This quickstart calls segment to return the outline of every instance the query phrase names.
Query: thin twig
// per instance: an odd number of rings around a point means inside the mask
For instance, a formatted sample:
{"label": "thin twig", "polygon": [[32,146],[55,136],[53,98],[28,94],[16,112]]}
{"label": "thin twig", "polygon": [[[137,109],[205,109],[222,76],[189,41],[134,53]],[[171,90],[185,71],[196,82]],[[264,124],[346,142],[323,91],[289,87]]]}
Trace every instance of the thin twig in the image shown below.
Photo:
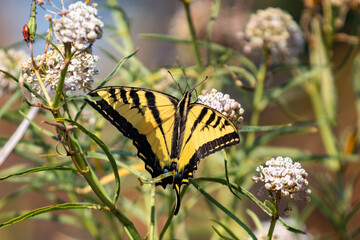
{"label": "thin twig", "polygon": [[24,135],[26,131],[30,124],[30,120],[33,120],[40,108],[36,107],[31,107],[26,117],[21,123],[14,133],[6,143],[0,152],[0,166],[4,163],[7,158],[14,149]]}

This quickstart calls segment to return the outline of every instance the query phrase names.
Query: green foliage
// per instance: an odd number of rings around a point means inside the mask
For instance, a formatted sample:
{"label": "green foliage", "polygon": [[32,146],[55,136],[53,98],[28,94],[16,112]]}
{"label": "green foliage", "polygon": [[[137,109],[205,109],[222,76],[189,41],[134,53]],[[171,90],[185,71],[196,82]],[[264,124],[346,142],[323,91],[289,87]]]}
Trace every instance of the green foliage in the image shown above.
{"label": "green foliage", "polygon": [[[216,87],[228,92],[245,107],[244,125],[239,132],[242,142],[222,155],[217,153],[204,160],[189,185],[181,191],[182,207],[178,216],[173,215],[175,198],[171,188],[164,190],[153,185],[157,179],[152,179],[144,169],[144,163],[137,158],[135,149],[127,139],[107,124],[100,114],[93,112],[83,101],[90,96],[68,96],[62,93],[71,58],[71,44],[65,44],[65,59],[69,60],[62,69],[54,97],[39,94],[22,78],[0,69],[9,78],[20,83],[20,87],[0,106],[0,121],[19,124],[23,121],[30,122],[24,138],[13,146],[13,151],[24,159],[23,163],[0,166],[0,183],[8,185],[22,183],[21,187],[10,193],[0,195],[0,229],[21,221],[54,221],[84,229],[95,239],[118,239],[126,237],[130,239],[169,239],[182,238],[195,239],[201,235],[205,239],[259,239],[257,232],[268,231],[267,239],[271,239],[277,221],[289,232],[296,234],[308,234],[302,226],[320,214],[327,222],[338,239],[356,239],[360,233],[360,226],[353,227],[359,216],[360,202],[354,185],[359,183],[359,167],[360,119],[360,55],[358,51],[359,39],[355,33],[346,31],[336,25],[342,18],[338,6],[325,5],[322,12],[317,12],[315,7],[305,6],[302,22],[309,51],[294,64],[272,65],[271,51],[264,46],[261,60],[257,61],[230,46],[213,42],[212,37],[224,1],[214,0],[211,6],[211,17],[206,26],[206,38],[197,36],[193,17],[190,12],[193,1],[182,1],[190,34],[188,38],[152,33],[142,33],[138,36],[143,39],[191,47],[189,54],[193,61],[185,65],[167,65],[166,69],[173,75],[174,82],[169,83],[164,80],[163,65],[150,70],[137,55],[140,50],[135,48],[131,32],[131,19],[123,8],[114,0],[109,0],[102,7],[111,13],[113,25],[104,28],[104,38],[111,47],[111,51],[98,47],[116,65],[105,79],[100,80],[93,88],[107,84],[147,87],[174,95],[179,93],[176,82],[182,87],[189,85],[194,86],[208,76],[208,80],[198,88]],[[302,163],[310,176],[309,185],[312,190],[312,202],[301,206],[293,205],[294,218],[299,225],[290,226],[283,217],[285,208],[272,195],[266,192],[265,198],[252,193],[264,187],[253,183],[252,177],[259,174],[255,168],[275,156],[288,156]],[[351,82],[353,92],[344,94],[354,95],[353,117],[358,119],[344,131],[340,110],[341,106],[339,93],[341,81]],[[35,209],[7,208],[13,202],[20,205],[28,192],[38,192],[42,198],[54,204]],[[31,108],[26,100],[30,92],[39,101],[35,107],[43,108],[37,114],[47,122],[29,119],[25,113]],[[337,40],[345,38],[344,43],[350,52],[337,69]],[[311,234],[318,238],[330,237],[330,231],[315,225]],[[297,101],[308,101],[309,110],[305,114],[297,113],[301,107],[295,106]],[[281,83],[270,79],[278,74],[286,77]],[[11,136],[1,136],[0,146],[11,140]],[[271,221],[270,229],[260,229],[263,221]],[[294,145],[294,140],[298,135],[305,138]],[[349,12],[359,18],[359,11],[353,11]],[[32,16],[31,21],[39,21],[40,17]],[[343,69],[351,69],[350,77]],[[54,211],[58,211],[56,219],[52,217]],[[309,147],[307,141],[316,147]],[[183,72],[188,79],[183,80]]]}

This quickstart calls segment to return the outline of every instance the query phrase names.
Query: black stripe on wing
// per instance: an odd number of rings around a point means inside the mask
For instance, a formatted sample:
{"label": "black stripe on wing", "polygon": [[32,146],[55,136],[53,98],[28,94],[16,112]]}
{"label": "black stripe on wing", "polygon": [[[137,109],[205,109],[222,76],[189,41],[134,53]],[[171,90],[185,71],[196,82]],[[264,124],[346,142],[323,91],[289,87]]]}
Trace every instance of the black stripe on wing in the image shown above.
{"label": "black stripe on wing", "polygon": [[[132,140],[134,145],[138,151],[137,156],[145,162],[145,167],[152,176],[154,178],[160,175],[164,172],[156,158],[155,154],[152,150],[151,146],[147,140],[145,135],[139,133],[139,131],[129,122],[116,111],[108,102],[103,99],[95,102],[84,99],[88,103],[113,125],[126,137]],[[172,184],[172,178],[167,178],[160,182],[156,185],[161,185],[165,188],[167,184]],[[92,92],[88,94],[93,97],[100,97],[96,92]]]}
{"label": "black stripe on wing", "polygon": [[[191,178],[193,174],[193,172],[197,169],[197,165],[200,159],[202,159],[211,154],[221,150],[227,147],[238,144],[240,140],[239,141],[239,136],[237,132],[232,132],[221,137],[208,142],[199,147],[193,155],[190,160],[188,164],[186,165],[182,174],[182,178],[185,179]],[[174,182],[177,182],[176,178]]]}

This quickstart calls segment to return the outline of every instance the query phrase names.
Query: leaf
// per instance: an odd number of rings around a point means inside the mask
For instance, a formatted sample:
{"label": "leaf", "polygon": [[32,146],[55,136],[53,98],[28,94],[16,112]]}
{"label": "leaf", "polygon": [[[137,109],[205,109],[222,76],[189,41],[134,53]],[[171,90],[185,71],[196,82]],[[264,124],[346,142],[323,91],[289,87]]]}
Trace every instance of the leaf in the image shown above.
{"label": "leaf", "polygon": [[[258,70],[257,69],[253,62],[244,56],[233,49],[215,43],[211,43],[204,41],[197,40],[197,43],[201,46],[208,48],[213,51],[222,53],[229,52],[237,57],[241,63],[242,63],[251,71],[254,76],[256,75]],[[192,44],[192,41],[187,39],[179,38],[167,35],[157,34],[140,34],[139,36],[142,38],[146,39],[161,40],[174,43],[183,44]]]}
{"label": "leaf", "polygon": [[278,219],[278,220],[287,230],[297,234],[305,234],[307,233],[303,231],[290,226],[281,218]]}
{"label": "leaf", "polygon": [[[219,221],[212,219],[210,220],[218,224],[234,239],[239,240],[239,238],[237,238],[237,236],[225,225]],[[213,226],[214,230],[215,230],[215,229]]]}
{"label": "leaf", "polygon": [[248,226],[243,222],[229,210],[226,208],[216,200],[209,194],[205,191],[198,185],[192,179],[191,183],[200,193],[204,195],[206,199],[216,206],[232,219],[237,223],[250,235],[252,239],[257,239],[256,237]]}
{"label": "leaf", "polygon": [[98,210],[104,208],[100,205],[91,203],[62,203],[64,204],[53,205],[40,208],[31,211],[7,221],[0,224],[0,228],[6,227],[7,226],[24,220],[31,217],[45,213],[55,211],[61,210],[76,209],[96,209]]}
{"label": "leaf", "polygon": [[116,162],[106,145],[96,136],[90,132],[80,124],[69,119],[62,118],[53,119],[56,121],[65,122],[78,127],[78,129],[88,136],[98,144],[104,152],[108,158],[113,171],[115,177],[116,189],[114,199],[114,203],[116,203],[118,199],[120,191],[120,179],[118,171]]}
{"label": "leaf", "polygon": [[[247,197],[261,208],[267,215],[272,216],[272,212],[271,209],[255,197],[255,196],[245,189],[233,183],[229,185],[235,190]],[[198,178],[192,180],[192,184],[195,181],[205,181],[216,182],[221,184],[226,185],[226,180],[217,178]],[[288,226],[282,218],[279,218],[279,221],[287,230],[297,233],[307,234],[306,233],[302,231],[292,227]]]}
{"label": "leaf", "polygon": [[127,56],[122,58],[117,64],[113,70],[105,79],[97,88],[99,88],[103,86],[112,78],[114,74],[118,72],[118,71],[122,66],[125,62],[127,60],[136,54],[139,49],[137,49],[129,55]]}
{"label": "leaf", "polygon": [[281,128],[275,129],[269,132],[262,135],[256,139],[255,144],[257,146],[266,144],[272,140],[280,136],[288,135],[293,134],[299,134],[314,133],[318,130],[316,126],[299,126],[291,125],[289,126],[285,126]]}
{"label": "leaf", "polygon": [[218,231],[213,225],[212,227],[214,230],[218,235],[219,237],[220,235],[221,239],[228,240],[234,240],[231,238],[227,237],[220,233],[220,231]]}
{"label": "leaf", "polygon": [[[312,70],[304,72],[301,74],[293,78],[279,86],[272,89],[271,90],[268,94],[264,101],[268,101],[273,100],[278,98],[285,92],[289,89],[293,87],[297,86],[307,80],[313,79],[315,76],[320,75],[324,68],[324,66],[315,66]],[[261,104],[267,104],[267,102]]]}
{"label": "leaf", "polygon": [[4,177],[0,177],[0,181],[2,181],[15,176],[19,176],[31,173],[40,172],[42,171],[55,170],[72,171],[76,173],[78,171],[75,169],[70,167],[60,166],[42,166],[44,167],[31,168],[24,171],[19,172],[8,175]]}
{"label": "leaf", "polygon": [[252,211],[248,209],[245,210],[248,215],[250,216],[253,221],[255,225],[257,230],[261,233],[265,231],[264,230],[261,222],[258,216]]}
{"label": "leaf", "polygon": [[[251,193],[245,189],[235,184],[231,183],[230,186],[236,191],[237,191],[247,197],[257,205],[266,213],[270,216],[272,215],[272,213],[270,209],[264,204],[259,200]],[[206,181],[219,183],[224,185],[228,184],[226,182],[226,180],[219,178],[197,178],[192,181]]]}

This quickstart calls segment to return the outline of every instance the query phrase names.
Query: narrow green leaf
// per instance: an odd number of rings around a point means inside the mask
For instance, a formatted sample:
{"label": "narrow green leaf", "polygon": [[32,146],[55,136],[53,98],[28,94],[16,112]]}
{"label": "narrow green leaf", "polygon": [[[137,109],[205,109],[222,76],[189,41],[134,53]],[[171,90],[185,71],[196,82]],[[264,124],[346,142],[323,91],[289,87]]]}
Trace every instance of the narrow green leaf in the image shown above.
{"label": "narrow green leaf", "polygon": [[253,239],[257,239],[256,237],[248,226],[243,222],[229,210],[226,208],[215,199],[209,194],[201,188],[199,188],[201,187],[194,182],[196,181],[191,181],[191,183],[200,193],[204,195],[207,200],[208,200],[220,209],[227,215],[242,227],[249,235]]}
{"label": "narrow green leaf", "polygon": [[[231,183],[230,186],[236,191],[237,191],[247,197],[256,204],[266,213],[270,216],[272,215],[272,213],[270,209],[264,204],[259,200],[251,193],[245,189],[235,184]],[[220,183],[220,184],[227,185],[226,180],[219,178],[195,178],[197,179],[193,179],[193,181],[204,181]]]}
{"label": "narrow green leaf", "polygon": [[221,231],[218,231],[213,225],[212,227],[216,233],[217,233],[220,238],[221,236],[221,239],[228,240],[234,240],[231,238],[227,237],[224,235],[219,232]]}
{"label": "narrow green leaf", "polygon": [[[38,215],[33,219],[47,221],[51,221],[60,223],[64,224],[81,229],[83,228],[83,224],[81,223],[77,217],[63,214],[54,216],[53,214],[49,213],[45,213]],[[0,221],[4,221],[2,220],[4,219],[14,218],[19,215],[19,211],[14,211],[10,212],[3,213],[2,212]],[[22,214],[26,213],[25,211],[21,211],[20,214]]]}
{"label": "narrow green leaf", "polygon": [[[233,183],[229,185],[235,190],[247,197],[261,208],[267,215],[272,216],[272,212],[270,208],[268,207],[263,203],[255,197],[255,196],[245,189]],[[219,183],[225,185],[226,185],[226,180],[218,178],[195,178],[197,179],[193,179],[192,182],[197,181],[206,181]],[[298,233],[306,234],[306,233],[302,231],[292,227],[288,226],[282,218],[279,218],[279,222],[287,229],[290,231]]]}
{"label": "narrow green leaf", "polygon": [[[229,52],[236,56],[242,64],[243,63],[252,73],[252,74],[256,75],[258,71],[257,68],[252,61],[247,58],[233,49],[214,43],[209,43],[205,41],[203,41],[197,40],[198,44],[207,48],[215,52],[220,52],[222,53]],[[191,40],[180,38],[175,37],[167,35],[157,34],[140,34],[139,36],[142,38],[146,39],[159,40],[180,44],[191,44],[192,42]]]}
{"label": "narrow green leaf", "polygon": [[261,222],[259,218],[254,212],[249,209],[247,209],[245,210],[247,214],[248,214],[253,221],[255,225],[257,230],[261,233],[265,231],[264,230]]}
{"label": "narrow green leaf", "polygon": [[305,234],[307,233],[299,229],[289,226],[284,220],[285,219],[279,218],[278,220],[287,230],[297,234]]}
{"label": "narrow green leaf", "polygon": [[39,167],[27,169],[27,170],[11,174],[4,177],[0,177],[0,181],[2,181],[15,176],[19,176],[31,173],[39,172],[43,171],[54,170],[73,171],[75,174],[77,171],[77,170],[73,168],[69,167],[61,166],[42,166],[44,167]]}
{"label": "narrow green leaf", "polygon": [[293,134],[301,134],[312,133],[317,132],[317,127],[315,126],[302,126],[304,127],[298,126],[288,126],[286,127],[280,128],[264,134],[257,138],[254,145],[257,146],[266,144],[272,140],[280,136],[288,135]]}
{"label": "narrow green leaf", "polygon": [[210,220],[216,223],[222,227],[233,239],[238,240],[240,239],[236,236],[236,234],[232,233],[234,232],[230,230],[232,229],[230,229],[225,225],[219,221],[212,219]]}
{"label": "narrow green leaf", "polygon": [[238,198],[240,201],[241,199],[233,190],[230,185],[230,183],[228,175],[227,161],[225,153],[225,150],[224,152],[225,157],[224,160],[224,164],[226,180],[228,188],[232,194]]}
{"label": "narrow green leaf", "polygon": [[[289,89],[293,87],[297,86],[307,80],[309,80],[315,77],[316,75],[321,74],[324,68],[324,66],[317,66],[312,69],[312,70],[304,72],[301,74],[293,78],[281,85],[277,87],[272,89],[265,100],[266,101],[276,99]],[[265,104],[267,103],[263,103],[261,104]]]}
{"label": "narrow green leaf", "polygon": [[307,121],[305,122],[291,123],[279,125],[259,126],[243,126],[241,130],[238,131],[243,132],[253,132],[264,131],[262,132],[269,131],[286,131],[293,132],[300,131],[304,131],[304,129],[309,131],[310,130],[315,131],[316,129],[314,126],[314,122],[310,121]]}
{"label": "narrow green leaf", "polygon": [[97,204],[89,203],[65,203],[61,204],[49,206],[48,206],[36,209],[32,211],[26,213],[20,216],[14,218],[8,221],[4,222],[0,224],[0,228],[6,227],[7,226],[21,221],[34,216],[49,212],[61,210],[78,209],[98,209],[96,210],[102,209],[102,206]]}
{"label": "narrow green leaf", "polygon": [[116,162],[106,145],[96,136],[92,133],[90,132],[84,127],[78,123],[69,119],[61,118],[57,118],[56,121],[63,121],[78,127],[78,129],[88,136],[98,144],[104,152],[108,158],[114,174],[116,186],[116,190],[114,198],[114,203],[115,205],[119,197],[120,191],[120,179]]}
{"label": "narrow green leaf", "polygon": [[125,62],[127,60],[133,56],[137,53],[138,49],[137,49],[129,55],[127,56],[122,58],[117,64],[113,70],[105,79],[98,87],[99,88],[103,86],[112,78],[114,74],[118,72],[118,71],[122,66]]}

